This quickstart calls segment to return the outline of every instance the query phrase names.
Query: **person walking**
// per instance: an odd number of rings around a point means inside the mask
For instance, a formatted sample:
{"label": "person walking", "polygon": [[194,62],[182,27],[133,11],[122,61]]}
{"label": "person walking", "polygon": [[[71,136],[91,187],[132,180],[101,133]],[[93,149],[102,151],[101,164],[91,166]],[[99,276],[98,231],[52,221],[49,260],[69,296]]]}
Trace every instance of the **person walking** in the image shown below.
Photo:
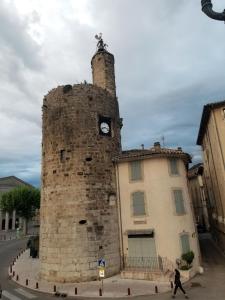
{"label": "person walking", "polygon": [[189,298],[188,297],[185,291],[182,286],[182,284],[180,278],[180,273],[176,268],[175,270],[175,278],[174,283],[175,285],[173,293],[172,298],[175,298],[176,296],[177,289],[180,288],[180,289],[183,293],[185,296],[185,298]]}

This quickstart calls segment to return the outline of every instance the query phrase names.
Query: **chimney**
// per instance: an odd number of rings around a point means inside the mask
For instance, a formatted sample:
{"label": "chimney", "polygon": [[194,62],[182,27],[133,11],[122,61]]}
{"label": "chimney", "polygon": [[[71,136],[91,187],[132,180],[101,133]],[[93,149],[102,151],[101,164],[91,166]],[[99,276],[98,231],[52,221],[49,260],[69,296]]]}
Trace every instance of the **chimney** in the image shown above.
{"label": "chimney", "polygon": [[160,150],[161,148],[160,142],[156,142],[154,143],[154,147],[156,150]]}

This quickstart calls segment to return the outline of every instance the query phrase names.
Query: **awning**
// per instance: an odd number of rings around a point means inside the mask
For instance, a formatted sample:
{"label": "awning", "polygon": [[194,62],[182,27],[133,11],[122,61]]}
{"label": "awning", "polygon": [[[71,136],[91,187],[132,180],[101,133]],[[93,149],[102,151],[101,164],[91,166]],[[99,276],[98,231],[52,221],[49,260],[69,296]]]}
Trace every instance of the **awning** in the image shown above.
{"label": "awning", "polygon": [[152,236],[153,238],[154,234],[154,229],[142,229],[138,230],[127,230],[125,233],[129,236],[138,236],[143,235]]}

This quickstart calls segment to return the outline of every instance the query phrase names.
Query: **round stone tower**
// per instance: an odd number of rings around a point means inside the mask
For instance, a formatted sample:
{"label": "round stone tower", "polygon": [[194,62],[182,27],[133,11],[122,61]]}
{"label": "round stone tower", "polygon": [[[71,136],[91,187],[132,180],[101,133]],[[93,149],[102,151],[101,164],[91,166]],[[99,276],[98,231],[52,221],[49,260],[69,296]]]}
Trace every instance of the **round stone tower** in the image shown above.
{"label": "round stone tower", "polygon": [[106,278],[119,272],[120,264],[118,215],[115,168],[112,159],[120,153],[121,149],[120,127],[121,127],[115,87],[114,62],[114,57],[103,48],[99,48],[92,60],[93,84],[83,84],[60,86],[54,89],[44,98],[43,109],[43,133],[42,166],[41,222],[40,233],[40,277],[49,281],[62,282],[77,282],[95,280],[98,276],[97,260],[103,258],[106,262]]}

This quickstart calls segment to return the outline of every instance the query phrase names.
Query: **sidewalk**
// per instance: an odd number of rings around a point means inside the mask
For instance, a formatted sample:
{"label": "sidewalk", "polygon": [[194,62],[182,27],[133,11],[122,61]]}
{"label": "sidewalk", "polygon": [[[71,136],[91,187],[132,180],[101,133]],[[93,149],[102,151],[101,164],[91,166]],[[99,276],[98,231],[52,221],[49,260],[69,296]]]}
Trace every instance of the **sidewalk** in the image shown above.
{"label": "sidewalk", "polygon": [[10,275],[12,276],[12,280],[16,281],[19,284],[26,287],[31,289],[54,294],[56,291],[61,293],[65,293],[69,296],[75,296],[75,295],[83,297],[98,297],[100,287],[103,291],[102,296],[104,297],[119,298],[128,296],[128,289],[129,287],[131,296],[146,295],[152,295],[156,293],[156,288],[158,291],[158,293],[163,293],[171,291],[170,282],[157,282],[142,280],[121,279],[120,275],[117,275],[110,278],[104,279],[103,284],[103,290],[101,281],[96,281],[81,283],[75,283],[71,284],[67,283],[63,284],[55,283],[51,283],[44,281],[40,279],[38,274],[39,270],[39,260],[30,258],[28,249],[20,255],[11,269]]}

